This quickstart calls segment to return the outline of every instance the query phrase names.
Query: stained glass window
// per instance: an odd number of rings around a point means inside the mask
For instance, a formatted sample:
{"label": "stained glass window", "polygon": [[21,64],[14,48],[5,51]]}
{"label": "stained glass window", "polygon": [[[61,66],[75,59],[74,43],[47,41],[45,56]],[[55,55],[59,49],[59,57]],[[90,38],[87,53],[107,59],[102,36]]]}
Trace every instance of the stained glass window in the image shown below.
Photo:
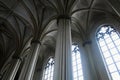
{"label": "stained glass window", "polygon": [[42,80],[53,80],[53,76],[54,68],[54,59],[52,58],[50,58],[47,63],[45,67]]}
{"label": "stained glass window", "polygon": [[73,75],[73,80],[84,80],[83,77],[83,72],[82,68],[81,57],[80,52],[78,46],[79,45],[72,45],[72,61]]}
{"label": "stained glass window", "polygon": [[98,30],[97,34],[96,39],[97,37],[98,44],[100,48],[103,58],[103,60],[106,66],[106,68],[109,73],[108,73],[112,80],[120,80],[120,38],[119,34],[112,26],[108,25],[104,25]]}

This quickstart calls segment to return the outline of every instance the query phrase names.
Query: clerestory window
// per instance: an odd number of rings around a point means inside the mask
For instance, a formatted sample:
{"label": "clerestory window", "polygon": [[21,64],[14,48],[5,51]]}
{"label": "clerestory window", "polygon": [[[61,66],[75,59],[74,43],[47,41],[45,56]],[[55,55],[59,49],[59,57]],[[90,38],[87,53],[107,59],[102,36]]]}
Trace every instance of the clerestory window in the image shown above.
{"label": "clerestory window", "polygon": [[81,57],[80,52],[78,46],[79,45],[72,45],[72,61],[73,75],[73,80],[84,80],[83,77],[83,72],[82,68]]}
{"label": "clerestory window", "polygon": [[49,59],[44,69],[43,76],[42,80],[53,80],[53,76],[54,68],[54,59],[53,58],[49,58]]}
{"label": "clerestory window", "polygon": [[119,34],[112,26],[108,25],[103,25],[97,32],[96,36],[98,43],[98,44],[100,48],[101,54],[103,58],[103,60],[104,62],[109,75],[112,80],[120,80],[120,36]]}

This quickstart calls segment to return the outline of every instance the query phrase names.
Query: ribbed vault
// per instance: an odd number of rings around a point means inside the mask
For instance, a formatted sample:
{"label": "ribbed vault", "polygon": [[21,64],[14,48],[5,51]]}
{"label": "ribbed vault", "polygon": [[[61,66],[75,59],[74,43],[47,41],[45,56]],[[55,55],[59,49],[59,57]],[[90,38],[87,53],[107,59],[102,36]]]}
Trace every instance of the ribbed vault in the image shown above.
{"label": "ribbed vault", "polygon": [[[109,20],[119,21],[118,15],[116,13],[115,9],[112,8],[115,6],[111,6],[107,0],[0,0],[0,57],[0,62],[3,63],[9,56],[11,54],[15,53],[14,56],[21,55],[23,55],[22,52],[30,47],[30,44],[31,40],[40,40],[44,46],[48,47],[47,49],[51,47],[54,50],[56,42],[57,25],[57,21],[62,18],[70,18],[72,23],[72,36],[76,38],[82,38],[80,39],[85,40],[89,37],[89,33],[93,30],[92,29],[96,27],[95,25],[101,21],[104,20]],[[74,35],[78,35],[79,36],[74,36]],[[3,57],[1,57],[1,56],[5,56]]]}

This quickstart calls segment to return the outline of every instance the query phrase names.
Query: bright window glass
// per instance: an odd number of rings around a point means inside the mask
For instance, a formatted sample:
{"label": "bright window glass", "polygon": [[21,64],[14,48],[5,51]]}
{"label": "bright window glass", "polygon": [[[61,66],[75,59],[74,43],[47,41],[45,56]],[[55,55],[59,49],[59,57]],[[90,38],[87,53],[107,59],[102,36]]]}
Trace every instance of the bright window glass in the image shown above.
{"label": "bright window glass", "polygon": [[73,75],[73,80],[84,80],[83,77],[83,73],[81,59],[80,52],[78,46],[79,45],[72,45],[72,61]]}
{"label": "bright window glass", "polygon": [[47,63],[45,67],[42,80],[53,80],[53,76],[54,68],[54,59],[52,58],[50,58]]}
{"label": "bright window glass", "polygon": [[112,26],[108,25],[103,25],[105,26],[100,26],[102,27],[98,30],[97,34],[97,38],[98,44],[100,47],[100,48],[103,58],[104,61],[106,66],[107,71],[108,69],[109,75],[112,79],[113,80],[120,80],[120,37],[118,33]]}

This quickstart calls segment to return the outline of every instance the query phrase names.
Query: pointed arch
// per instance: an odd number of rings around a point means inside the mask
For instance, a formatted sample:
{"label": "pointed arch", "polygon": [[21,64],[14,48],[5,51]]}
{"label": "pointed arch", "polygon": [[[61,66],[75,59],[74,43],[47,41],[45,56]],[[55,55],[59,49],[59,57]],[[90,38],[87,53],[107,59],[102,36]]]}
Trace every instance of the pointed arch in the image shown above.
{"label": "pointed arch", "polygon": [[96,36],[96,40],[97,40],[100,51],[105,65],[106,67],[107,73],[108,71],[108,77],[109,75],[110,79],[115,80],[120,80],[120,35],[115,28],[111,25],[102,25],[97,31]]}
{"label": "pointed arch", "polygon": [[72,61],[73,75],[73,80],[84,80],[83,73],[82,64],[81,59],[80,48],[79,50],[78,45],[72,45]]}
{"label": "pointed arch", "polygon": [[45,66],[44,67],[43,75],[42,80],[53,80],[53,76],[54,68],[54,61],[53,57],[50,57],[47,62]]}

